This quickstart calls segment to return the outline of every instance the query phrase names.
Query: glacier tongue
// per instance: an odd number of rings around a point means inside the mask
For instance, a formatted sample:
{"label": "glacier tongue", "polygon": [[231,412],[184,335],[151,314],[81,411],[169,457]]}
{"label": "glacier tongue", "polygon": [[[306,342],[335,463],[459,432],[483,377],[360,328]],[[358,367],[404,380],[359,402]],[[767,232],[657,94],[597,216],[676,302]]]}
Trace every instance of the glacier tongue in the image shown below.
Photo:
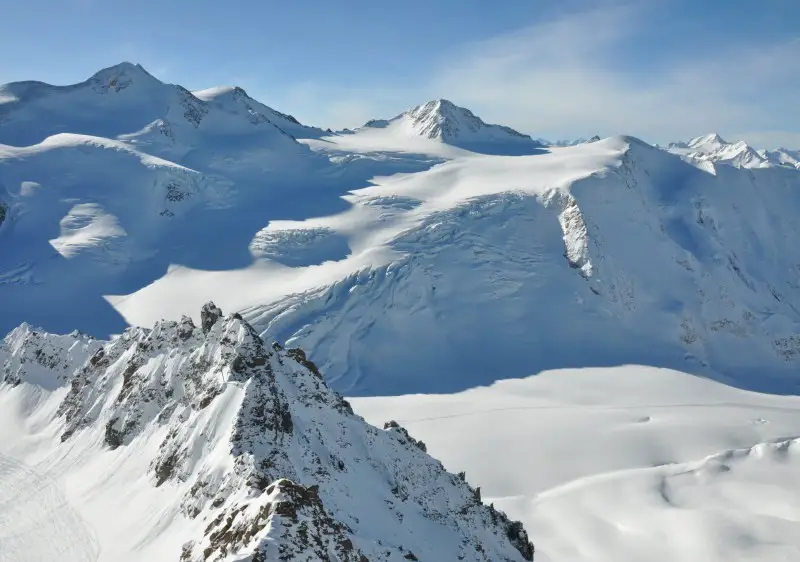
{"label": "glacier tongue", "polygon": [[[131,485],[160,490],[170,517],[163,522],[149,522],[144,514],[129,513],[126,520],[146,525],[144,544],[127,544],[129,551],[188,561],[334,560],[343,562],[423,560],[507,561],[532,560],[533,549],[522,526],[480,500],[480,491],[427,455],[424,445],[393,421],[380,430],[365,423],[342,397],[329,390],[318,370],[298,348],[267,347],[250,325],[238,315],[225,316],[211,303],[204,308],[202,327],[196,327],[190,318],[159,322],[151,329],[131,328],[104,346],[77,334],[66,336],[32,333],[25,325],[9,335],[0,351],[4,372],[19,373],[18,366],[45,355],[58,359],[39,361],[37,382],[18,375],[10,378],[17,386],[0,385],[0,395],[36,386],[39,379],[53,378],[52,396],[61,402],[50,423],[31,432],[42,434],[62,429],[50,449],[37,452],[63,461],[58,467],[67,473],[95,459],[111,459],[119,474],[147,466]],[[111,553],[124,551],[122,545],[106,548],[112,533],[97,532],[103,559],[118,560]],[[108,514],[88,500],[88,523],[98,526]],[[164,534],[174,550],[180,536],[181,551],[164,550]],[[100,481],[114,480],[114,474],[105,474]]]}

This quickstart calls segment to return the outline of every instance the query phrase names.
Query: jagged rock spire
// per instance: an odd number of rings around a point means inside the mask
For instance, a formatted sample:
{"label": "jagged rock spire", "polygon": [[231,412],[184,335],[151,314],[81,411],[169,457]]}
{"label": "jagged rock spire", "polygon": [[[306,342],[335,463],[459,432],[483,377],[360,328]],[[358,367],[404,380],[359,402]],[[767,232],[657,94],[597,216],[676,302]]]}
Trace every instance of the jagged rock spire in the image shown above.
{"label": "jagged rock spire", "polygon": [[224,316],[222,310],[211,301],[208,301],[201,309],[201,326],[204,334],[207,334],[220,317]]}

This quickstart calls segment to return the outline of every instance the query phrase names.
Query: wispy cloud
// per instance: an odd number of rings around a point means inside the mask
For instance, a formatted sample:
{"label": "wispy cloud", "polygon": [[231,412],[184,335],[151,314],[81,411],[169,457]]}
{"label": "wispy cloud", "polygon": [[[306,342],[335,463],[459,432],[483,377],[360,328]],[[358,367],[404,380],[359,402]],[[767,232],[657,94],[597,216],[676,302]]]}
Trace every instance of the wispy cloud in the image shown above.
{"label": "wispy cloud", "polygon": [[393,88],[377,85],[373,87],[368,85],[348,87],[314,82],[309,81],[295,84],[288,88],[277,92],[270,92],[265,88],[253,88],[254,96],[277,109],[290,112],[302,122],[335,129],[360,126],[370,119],[381,117],[392,117],[411,106],[421,101],[422,91],[411,87],[405,88]]}
{"label": "wispy cloud", "polygon": [[569,2],[536,24],[496,37],[457,47],[443,54],[428,75],[413,76],[400,88],[366,82],[358,85],[303,82],[278,91],[255,87],[251,92],[276,108],[291,112],[303,121],[335,128],[358,126],[370,118],[387,118],[428,99],[445,97],[476,112],[487,121],[508,125],[527,133],[548,138],[573,138],[578,136],[632,134],[654,143],[685,139],[713,131],[731,139],[743,139],[763,147],[785,145],[800,147],[800,113],[794,110],[800,86],[800,40],[757,43],[731,33],[723,45],[706,41],[704,37],[687,37],[665,46],[651,37],[661,24],[660,18],[671,6],[671,0],[654,0],[645,3],[616,0],[596,0],[588,10],[586,2]]}
{"label": "wispy cloud", "polygon": [[491,121],[504,123],[534,134],[567,136],[624,133],[638,135],[652,141],[686,138],[709,130],[729,134],[745,131],[762,143],[775,144],[773,139],[790,138],[784,131],[800,131],[800,117],[791,109],[800,87],[800,40],[773,44],[736,44],[734,40],[727,49],[675,54],[649,63],[638,58],[633,62],[625,55],[643,44],[642,30],[652,29],[651,12],[640,6],[623,5],[574,13],[472,46],[448,58],[433,81],[434,89],[460,103],[471,107]]}

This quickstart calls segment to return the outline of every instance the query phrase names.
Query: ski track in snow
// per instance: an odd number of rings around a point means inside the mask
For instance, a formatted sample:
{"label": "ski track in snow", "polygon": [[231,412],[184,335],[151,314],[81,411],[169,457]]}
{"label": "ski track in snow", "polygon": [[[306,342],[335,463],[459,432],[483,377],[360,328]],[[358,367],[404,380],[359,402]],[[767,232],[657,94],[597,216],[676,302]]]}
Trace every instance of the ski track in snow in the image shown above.
{"label": "ski track in snow", "polygon": [[95,562],[99,556],[99,548],[93,532],[67,500],[57,484],[50,477],[0,453],[0,562],[54,562],[58,561],[81,562]]}

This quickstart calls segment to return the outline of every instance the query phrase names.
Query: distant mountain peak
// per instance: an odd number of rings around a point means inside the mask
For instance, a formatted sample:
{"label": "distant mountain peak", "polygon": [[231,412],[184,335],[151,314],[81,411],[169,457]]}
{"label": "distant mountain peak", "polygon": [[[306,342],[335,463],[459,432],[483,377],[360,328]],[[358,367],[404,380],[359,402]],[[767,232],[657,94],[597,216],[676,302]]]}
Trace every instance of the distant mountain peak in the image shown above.
{"label": "distant mountain peak", "polygon": [[712,133],[701,136],[692,139],[687,143],[690,148],[695,148],[703,146],[715,145],[720,146],[730,144],[722,138],[719,134],[715,133]]}
{"label": "distant mountain peak", "polygon": [[446,141],[452,141],[471,136],[476,136],[483,132],[492,132],[497,136],[501,136],[532,140],[530,137],[508,127],[497,125],[487,124],[470,110],[455,104],[449,100],[441,98],[429,101],[413,108],[403,114],[411,120],[412,127],[421,136]]}
{"label": "distant mountain peak", "polygon": [[744,141],[728,142],[715,132],[696,137],[687,142],[677,142],[668,144],[668,150],[695,160],[726,164],[744,168],[754,168],[768,166],[774,163],[775,158],[771,158],[755,150]]}
{"label": "distant mountain peak", "polygon": [[543,146],[529,136],[506,126],[487,123],[468,109],[460,106],[445,98],[437,98],[411,108],[391,119],[374,119],[367,122],[361,129],[385,129],[392,134],[433,140],[472,151],[494,154],[532,154]]}
{"label": "distant mountain peak", "polygon": [[600,135],[595,135],[589,138],[581,137],[573,139],[564,139],[553,141],[541,138],[535,140],[546,146],[561,147],[570,147],[582,144],[592,143],[600,141],[601,139]]}
{"label": "distant mountain peak", "polygon": [[95,73],[89,80],[95,89],[104,93],[108,91],[118,92],[138,82],[153,84],[164,84],[148,72],[139,64],[124,61],[118,64],[103,69]]}
{"label": "distant mountain peak", "polygon": [[148,72],[147,72],[141,64],[129,62],[130,61],[123,61],[119,63],[102,69],[95,73],[95,76],[105,73],[133,73],[144,74],[149,76],[153,76]]}

